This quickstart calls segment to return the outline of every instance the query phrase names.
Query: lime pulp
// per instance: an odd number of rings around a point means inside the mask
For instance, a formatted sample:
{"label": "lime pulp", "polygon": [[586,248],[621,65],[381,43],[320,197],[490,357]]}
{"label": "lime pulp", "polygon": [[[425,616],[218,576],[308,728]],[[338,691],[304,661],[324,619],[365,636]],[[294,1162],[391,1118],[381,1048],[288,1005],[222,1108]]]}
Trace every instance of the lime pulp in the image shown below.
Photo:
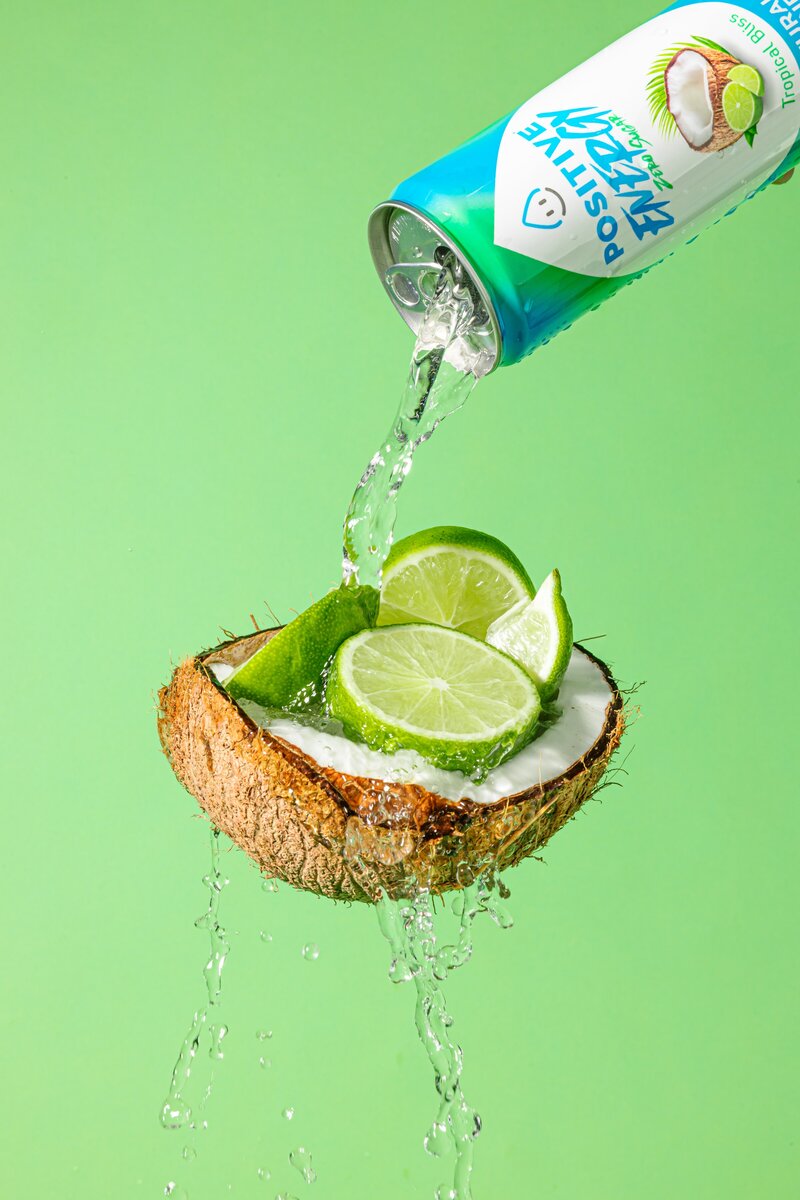
{"label": "lime pulp", "polygon": [[743,133],[757,123],[760,118],[763,107],[763,102],[744,86],[735,82],[728,82],[722,91],[722,105],[725,118],[730,128],[736,132]]}
{"label": "lime pulp", "polygon": [[572,651],[573,626],[561,589],[560,573],[555,569],[542,584],[533,600],[522,601],[492,624],[487,633],[487,642],[506,653],[523,667],[535,681],[543,698],[547,700],[554,698],[567,668]]}
{"label": "lime pulp", "polygon": [[541,706],[537,689],[529,675],[507,656],[475,638],[452,629],[422,623],[365,630],[346,641],[336,654],[326,690],[330,711],[348,736],[381,751],[413,750],[441,769],[461,771],[477,779],[484,778],[489,770],[520,750],[533,736]]}
{"label": "lime pulp", "polygon": [[762,97],[764,93],[764,81],[757,69],[747,64],[740,64],[730,69],[727,77],[729,81],[740,85],[757,97]]}
{"label": "lime pulp", "polygon": [[462,527],[444,526],[429,529],[401,540],[392,550],[384,568],[378,626],[417,622],[440,625],[480,638],[484,637],[490,624],[518,601],[534,597],[535,589],[521,562],[504,543],[488,535]]}

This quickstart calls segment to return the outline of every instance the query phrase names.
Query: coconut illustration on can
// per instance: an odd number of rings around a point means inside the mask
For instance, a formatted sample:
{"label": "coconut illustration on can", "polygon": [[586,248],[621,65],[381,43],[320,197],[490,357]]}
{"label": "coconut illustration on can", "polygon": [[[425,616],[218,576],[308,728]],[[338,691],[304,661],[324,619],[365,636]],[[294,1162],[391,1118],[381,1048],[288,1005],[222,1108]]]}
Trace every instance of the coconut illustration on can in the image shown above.
{"label": "coconut illustration on can", "polygon": [[673,127],[692,150],[706,154],[724,150],[743,138],[752,145],[763,110],[763,79],[757,70],[706,39],[696,38],[694,44],[673,47],[653,65],[656,77],[649,86],[651,109],[661,128]]}

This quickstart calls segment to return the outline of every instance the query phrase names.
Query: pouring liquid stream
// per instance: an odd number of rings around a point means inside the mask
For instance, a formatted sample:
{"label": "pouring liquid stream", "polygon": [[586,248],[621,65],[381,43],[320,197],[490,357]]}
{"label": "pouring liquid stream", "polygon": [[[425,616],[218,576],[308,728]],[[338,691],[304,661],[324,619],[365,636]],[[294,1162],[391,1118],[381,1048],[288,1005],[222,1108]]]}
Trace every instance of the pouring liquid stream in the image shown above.
{"label": "pouring liquid stream", "polygon": [[473,330],[487,318],[455,255],[446,255],[437,284],[418,333],[399,409],[385,440],[373,456],[363,474],[350,503],[344,523],[343,580],[379,588],[383,566],[391,548],[396,517],[398,493],[411,468],[415,450],[432,436],[441,421],[464,405],[478,379],[489,369],[486,349],[471,337]]}

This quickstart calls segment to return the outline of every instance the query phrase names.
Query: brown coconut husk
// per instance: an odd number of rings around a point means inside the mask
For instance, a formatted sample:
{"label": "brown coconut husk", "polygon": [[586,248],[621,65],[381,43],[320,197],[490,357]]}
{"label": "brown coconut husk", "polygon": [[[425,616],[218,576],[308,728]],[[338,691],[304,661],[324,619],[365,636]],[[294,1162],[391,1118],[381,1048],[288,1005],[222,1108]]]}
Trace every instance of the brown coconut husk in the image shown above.
{"label": "brown coconut husk", "polygon": [[679,56],[689,50],[706,59],[709,94],[713,112],[711,137],[704,145],[698,146],[688,142],[692,149],[705,153],[715,152],[724,149],[738,141],[744,135],[732,129],[726,120],[722,106],[722,92],[727,82],[730,69],[741,64],[740,60],[724,52],[693,44],[679,49],[672,58],[665,69],[665,84],[668,108],[672,111],[670,103],[668,77],[669,71]]}
{"label": "brown coconut husk", "polygon": [[586,753],[557,778],[486,806],[467,800],[454,802],[415,785],[393,784],[341,774],[255,724],[229,696],[208,668],[215,660],[237,665],[258,650],[277,630],[269,630],[227,643],[182,663],[159,695],[158,729],[161,743],[176,775],[215,824],[256,862],[264,874],[333,899],[376,902],[383,891],[396,899],[421,885],[437,893],[466,886],[488,865],[503,870],[535,852],[576,813],[597,787],[621,738],[624,722],[622,697],[607,668],[585,650],[606,676],[611,694],[601,735]]}

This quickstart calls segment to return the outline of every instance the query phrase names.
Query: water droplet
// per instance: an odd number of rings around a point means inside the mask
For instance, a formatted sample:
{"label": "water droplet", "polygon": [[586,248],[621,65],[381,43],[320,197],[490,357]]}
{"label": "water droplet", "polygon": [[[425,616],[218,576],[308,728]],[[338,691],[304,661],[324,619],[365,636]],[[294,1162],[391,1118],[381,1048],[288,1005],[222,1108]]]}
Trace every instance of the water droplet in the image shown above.
{"label": "water droplet", "polygon": [[[219,1011],[222,995],[222,974],[229,947],[228,934],[220,920],[220,898],[222,891],[229,881],[220,871],[218,831],[211,827],[211,868],[203,881],[211,893],[206,913],[195,923],[209,932],[209,955],[203,971],[206,988],[206,1002],[195,1010],[193,1022],[183,1042],[172,1076],[169,1092],[161,1113],[161,1123],[168,1128],[188,1127],[195,1130],[191,1107],[183,1096],[191,1076],[200,1061],[201,1049],[205,1050],[207,1045],[209,1059],[222,1058],[221,1044],[227,1032],[227,1027],[213,1019]],[[205,1102],[211,1090],[214,1075],[209,1071],[199,1082]]]}
{"label": "water droplet", "polygon": [[459,1194],[457,1190],[452,1188],[449,1185],[445,1184],[437,1188],[434,1194],[434,1200],[459,1200]]}
{"label": "water droplet", "polygon": [[268,1181],[271,1177],[271,1172],[267,1168],[263,1167],[258,1167],[256,1173],[257,1177],[260,1181],[264,1182]]}
{"label": "water droplet", "polygon": [[161,1122],[164,1128],[173,1129],[177,1129],[190,1123],[191,1117],[191,1110],[188,1106],[180,1107],[173,1107],[172,1101],[167,1101],[162,1108],[161,1117]]}
{"label": "water droplet", "polygon": [[468,888],[474,883],[475,877],[475,870],[471,863],[463,861],[458,864],[456,872],[456,879],[461,888]]}
{"label": "water droplet", "polygon": [[292,1120],[295,1114],[295,1109],[292,1107],[286,1107],[282,1112],[283,1117],[288,1120]]}
{"label": "water droplet", "polygon": [[274,894],[278,892],[278,885],[277,880],[270,878],[262,880],[262,889],[264,892]]}
{"label": "water droplet", "polygon": [[256,1032],[256,1036],[259,1041],[264,1041],[272,1038],[273,1034],[272,1030],[260,1029]]}
{"label": "water droplet", "polygon": [[414,976],[414,972],[405,959],[401,957],[393,959],[388,973],[390,981],[397,984],[410,981]]}
{"label": "water droplet", "polygon": [[224,1059],[224,1052],[222,1048],[222,1044],[228,1032],[228,1026],[221,1024],[217,1027],[212,1027],[211,1032],[211,1040],[210,1055],[220,1060]]}
{"label": "water droplet", "polygon": [[505,905],[497,901],[487,903],[486,910],[493,921],[502,929],[508,929],[513,927],[514,922],[513,917]]}
{"label": "water droplet", "polygon": [[171,1181],[166,1184],[163,1193],[165,1197],[171,1197],[175,1200],[188,1200],[188,1192],[183,1188],[179,1187],[175,1181]]}
{"label": "water droplet", "polygon": [[262,942],[267,943],[271,943],[273,939],[272,934],[264,930],[259,930],[259,936]]}
{"label": "water droplet", "polygon": [[311,1184],[315,1182],[317,1177],[316,1172],[313,1167],[310,1153],[303,1146],[299,1146],[289,1154],[289,1162],[302,1176],[306,1183]]}
{"label": "water droplet", "polygon": [[447,1127],[444,1123],[438,1122],[434,1122],[424,1139],[424,1147],[427,1153],[434,1157],[441,1157],[446,1154],[449,1148],[447,1132]]}
{"label": "water droplet", "polygon": [[304,959],[314,961],[318,958],[320,953],[318,945],[314,943],[307,943],[302,950],[302,955]]}
{"label": "water droplet", "polygon": [[195,1148],[190,1145],[184,1145],[182,1152],[183,1160],[190,1161],[196,1158],[197,1153]]}
{"label": "water droplet", "polygon": [[259,1065],[262,1069],[267,1069],[271,1068],[272,1064],[272,1060],[263,1056],[258,1059]]}

